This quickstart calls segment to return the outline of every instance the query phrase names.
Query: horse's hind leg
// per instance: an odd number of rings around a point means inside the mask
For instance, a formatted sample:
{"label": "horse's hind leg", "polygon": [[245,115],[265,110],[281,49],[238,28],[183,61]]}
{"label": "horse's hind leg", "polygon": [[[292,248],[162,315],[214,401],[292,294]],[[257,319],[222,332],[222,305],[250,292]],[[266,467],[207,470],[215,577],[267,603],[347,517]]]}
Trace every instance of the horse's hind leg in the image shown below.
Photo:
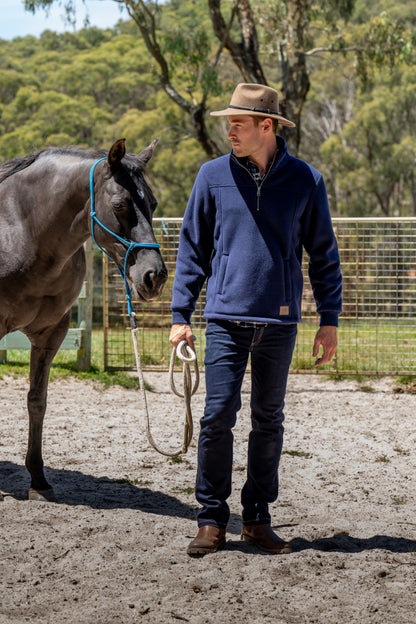
{"label": "horse's hind leg", "polygon": [[43,422],[46,409],[49,374],[52,362],[66,334],[69,324],[69,316],[66,316],[53,331],[48,330],[48,336],[42,335],[42,342],[46,342],[44,347],[37,346],[35,342],[40,342],[39,338],[32,338],[32,343],[30,363],[30,387],[27,399],[29,418],[29,425],[28,448],[26,458],[26,465],[31,477],[31,484],[28,494],[29,500],[43,500],[54,501],[55,497],[52,488],[45,478],[42,451],[42,438]]}

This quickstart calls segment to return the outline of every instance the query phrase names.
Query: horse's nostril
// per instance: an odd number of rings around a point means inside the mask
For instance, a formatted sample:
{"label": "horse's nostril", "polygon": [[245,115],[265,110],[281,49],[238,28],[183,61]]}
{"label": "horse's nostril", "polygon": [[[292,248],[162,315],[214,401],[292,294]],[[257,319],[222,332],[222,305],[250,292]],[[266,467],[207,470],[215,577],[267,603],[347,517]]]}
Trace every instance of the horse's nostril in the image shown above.
{"label": "horse's nostril", "polygon": [[160,272],[156,271],[150,270],[145,273],[143,277],[143,283],[146,288],[149,292],[153,292],[158,290],[163,287],[168,277],[168,273],[166,269],[162,269]]}
{"label": "horse's nostril", "polygon": [[154,271],[147,271],[145,274],[143,279],[144,283],[148,290],[152,290],[153,288],[154,283],[155,273]]}

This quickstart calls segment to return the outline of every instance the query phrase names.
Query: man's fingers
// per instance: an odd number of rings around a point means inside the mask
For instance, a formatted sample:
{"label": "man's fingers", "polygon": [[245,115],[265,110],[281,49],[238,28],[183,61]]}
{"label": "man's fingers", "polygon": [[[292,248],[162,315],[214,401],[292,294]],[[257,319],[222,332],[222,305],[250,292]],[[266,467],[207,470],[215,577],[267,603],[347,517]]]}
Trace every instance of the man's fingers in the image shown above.
{"label": "man's fingers", "polygon": [[334,354],[334,351],[330,352],[330,351],[325,352],[325,349],[322,355],[322,356],[315,361],[315,365],[319,366],[327,363],[330,362]]}
{"label": "man's fingers", "polygon": [[190,326],[186,324],[173,324],[171,330],[169,340],[171,344],[176,348],[182,340],[186,340],[190,347],[194,350],[193,334]]}
{"label": "man's fingers", "polygon": [[318,331],[315,338],[313,349],[313,357],[318,357],[320,347],[322,344],[323,351],[322,356],[315,361],[315,365],[318,366],[325,364],[331,361],[337,349],[337,332],[336,327],[329,326],[331,327],[322,326]]}
{"label": "man's fingers", "polygon": [[313,347],[313,351],[312,355],[313,357],[317,357],[319,352],[319,347],[321,343],[316,339],[315,339]]}

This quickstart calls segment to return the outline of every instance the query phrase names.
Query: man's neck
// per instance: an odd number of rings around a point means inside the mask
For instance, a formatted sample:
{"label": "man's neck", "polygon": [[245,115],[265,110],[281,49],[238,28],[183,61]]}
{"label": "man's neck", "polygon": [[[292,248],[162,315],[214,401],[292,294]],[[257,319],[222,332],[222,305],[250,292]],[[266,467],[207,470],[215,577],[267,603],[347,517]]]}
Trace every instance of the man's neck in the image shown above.
{"label": "man's neck", "polygon": [[269,144],[265,150],[263,150],[261,154],[257,154],[248,156],[248,159],[258,167],[261,177],[265,175],[275,155],[277,147],[275,139],[274,142]]}

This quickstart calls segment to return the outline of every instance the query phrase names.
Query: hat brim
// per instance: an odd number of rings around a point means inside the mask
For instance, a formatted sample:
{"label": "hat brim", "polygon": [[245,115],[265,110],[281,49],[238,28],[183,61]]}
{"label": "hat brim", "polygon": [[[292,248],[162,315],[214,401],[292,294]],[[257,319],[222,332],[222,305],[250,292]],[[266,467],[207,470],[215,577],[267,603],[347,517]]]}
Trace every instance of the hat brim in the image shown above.
{"label": "hat brim", "polygon": [[243,109],[239,109],[237,106],[232,108],[228,108],[220,111],[216,111],[210,112],[210,116],[234,116],[245,115],[271,118],[278,120],[280,124],[285,126],[292,127],[296,127],[296,124],[280,115],[272,113],[268,114]]}

